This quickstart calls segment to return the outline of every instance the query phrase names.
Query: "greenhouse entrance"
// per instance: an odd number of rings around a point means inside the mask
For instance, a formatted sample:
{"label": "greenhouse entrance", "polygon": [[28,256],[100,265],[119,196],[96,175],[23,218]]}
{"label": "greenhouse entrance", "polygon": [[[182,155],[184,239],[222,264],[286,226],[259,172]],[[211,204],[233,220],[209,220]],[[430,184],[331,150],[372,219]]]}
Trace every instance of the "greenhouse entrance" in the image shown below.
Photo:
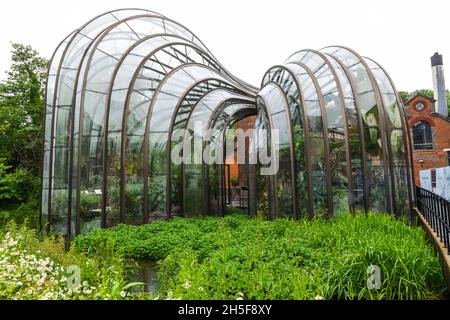
{"label": "greenhouse entrance", "polygon": [[[256,116],[249,116],[249,117],[239,120],[228,129],[226,143],[230,143],[234,146],[231,148],[225,145],[225,150],[230,151],[225,155],[224,170],[224,180],[225,196],[224,194],[226,208],[237,208],[247,210],[250,215],[255,213],[250,211],[250,189],[255,189],[249,186],[254,185],[255,173],[255,164],[251,164],[249,160],[249,149],[254,139],[251,131],[254,127]],[[244,148],[245,163],[239,163],[238,158],[238,146]],[[241,130],[247,134],[244,140],[239,141],[235,130]],[[253,192],[251,196],[254,196]]]}
{"label": "greenhouse entrance", "polygon": [[201,215],[223,216],[228,208],[238,208],[244,210],[253,215],[255,206],[251,204],[256,200],[252,197],[255,183],[255,165],[249,163],[249,155],[254,132],[253,128],[256,117],[254,108],[243,108],[239,114],[229,118],[221,130],[216,132],[214,137],[207,138],[208,142],[203,142],[203,158],[208,151],[216,157],[214,163],[210,163],[209,159],[202,158],[202,164],[184,163],[182,167],[183,193],[183,216],[191,217]]}

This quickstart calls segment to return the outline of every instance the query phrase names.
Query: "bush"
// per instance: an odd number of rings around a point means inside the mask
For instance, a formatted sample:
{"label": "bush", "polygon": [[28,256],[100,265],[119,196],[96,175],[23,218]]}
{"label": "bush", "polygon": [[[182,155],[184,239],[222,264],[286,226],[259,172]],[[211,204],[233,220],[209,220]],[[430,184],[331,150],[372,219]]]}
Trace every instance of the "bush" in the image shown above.
{"label": "bush", "polygon": [[25,223],[34,228],[38,228],[39,219],[40,201],[39,202],[40,179],[32,174],[29,169],[19,168],[11,171],[12,167],[5,165],[5,159],[0,159],[0,227],[4,226],[9,221],[14,221],[19,224]]}
{"label": "bush", "polygon": [[[168,222],[164,221],[142,226],[128,226],[122,225],[106,230],[97,230],[75,239],[75,247],[85,250],[93,250],[106,239],[111,239],[116,249],[122,250],[126,256],[142,259],[159,260],[160,296],[164,298],[205,299],[409,299],[433,299],[441,297],[445,289],[445,284],[437,257],[432,247],[426,242],[424,230],[386,215],[374,214],[342,214],[332,219],[320,219],[295,221],[284,219],[269,221],[248,218],[242,215],[229,215],[223,218],[198,218],[192,219],[176,218]],[[380,266],[381,274],[381,290],[370,290],[367,285],[367,268],[372,265]]]}
{"label": "bush", "polygon": [[4,164],[5,159],[0,159],[0,203],[11,202],[17,202],[15,203],[25,202],[29,199],[38,197],[37,193],[40,189],[40,179],[32,174],[32,173],[29,169],[19,168],[10,172],[11,167]]}
{"label": "bush", "polygon": [[40,205],[40,201],[36,198],[32,198],[26,202],[16,206],[12,209],[8,209],[4,210],[0,209],[0,228],[4,226],[10,222],[14,222],[18,224],[23,225],[22,224],[34,229],[39,229],[39,221]]}

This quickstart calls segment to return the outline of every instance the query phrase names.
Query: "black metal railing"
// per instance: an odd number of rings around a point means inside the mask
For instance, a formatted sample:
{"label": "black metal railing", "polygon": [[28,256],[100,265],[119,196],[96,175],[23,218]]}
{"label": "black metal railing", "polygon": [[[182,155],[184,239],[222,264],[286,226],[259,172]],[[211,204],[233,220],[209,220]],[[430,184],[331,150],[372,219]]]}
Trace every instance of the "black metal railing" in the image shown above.
{"label": "black metal railing", "polygon": [[417,201],[417,205],[418,209],[422,214],[425,219],[431,227],[436,233],[447,249],[448,254],[450,254],[450,201],[447,200],[434,193],[416,186]]}

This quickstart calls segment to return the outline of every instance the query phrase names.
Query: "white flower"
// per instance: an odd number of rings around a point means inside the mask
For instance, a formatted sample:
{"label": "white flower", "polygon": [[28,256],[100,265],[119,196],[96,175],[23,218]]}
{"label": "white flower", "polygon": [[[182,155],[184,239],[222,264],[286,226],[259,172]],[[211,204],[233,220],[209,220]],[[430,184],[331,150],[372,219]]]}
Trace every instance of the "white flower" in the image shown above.
{"label": "white flower", "polygon": [[125,298],[127,294],[125,291],[121,291],[120,294],[123,298]]}
{"label": "white flower", "polygon": [[239,297],[235,300],[243,300],[243,297]]}
{"label": "white flower", "polygon": [[200,291],[204,291],[204,288],[203,287],[199,287],[198,290]]}
{"label": "white flower", "polygon": [[183,286],[185,289],[189,289],[191,286],[191,282],[190,281],[186,281],[183,285]]}
{"label": "white flower", "polygon": [[320,295],[316,295],[314,299],[317,300],[323,300],[325,299],[321,296]]}

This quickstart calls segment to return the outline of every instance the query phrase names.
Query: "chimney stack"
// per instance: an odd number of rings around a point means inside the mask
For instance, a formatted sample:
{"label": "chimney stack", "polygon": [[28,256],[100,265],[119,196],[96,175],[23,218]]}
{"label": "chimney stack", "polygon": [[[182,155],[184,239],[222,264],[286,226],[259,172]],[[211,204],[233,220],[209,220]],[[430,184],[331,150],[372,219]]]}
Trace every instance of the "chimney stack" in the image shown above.
{"label": "chimney stack", "polygon": [[435,104],[435,111],[443,116],[448,117],[448,111],[446,97],[446,92],[444,76],[443,61],[442,55],[441,55],[436,52],[431,58],[433,84]]}

